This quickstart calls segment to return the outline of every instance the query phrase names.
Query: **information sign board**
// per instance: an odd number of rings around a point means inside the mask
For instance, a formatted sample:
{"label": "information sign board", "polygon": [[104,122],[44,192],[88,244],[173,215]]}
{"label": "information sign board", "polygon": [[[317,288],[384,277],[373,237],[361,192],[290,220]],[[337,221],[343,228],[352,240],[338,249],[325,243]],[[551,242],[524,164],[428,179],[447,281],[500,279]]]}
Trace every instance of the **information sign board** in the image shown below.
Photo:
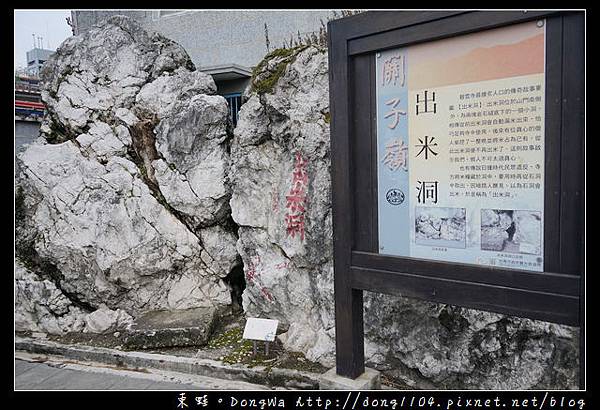
{"label": "information sign board", "polygon": [[335,310],[336,316],[336,370],[339,375],[355,378],[364,372],[363,291],[379,292],[580,327],[580,362],[583,367],[585,330],[585,20],[582,11],[386,11],[368,12],[328,22],[331,132]]}
{"label": "information sign board", "polygon": [[545,72],[545,21],[539,20],[376,53],[379,253],[445,261],[543,271]]}

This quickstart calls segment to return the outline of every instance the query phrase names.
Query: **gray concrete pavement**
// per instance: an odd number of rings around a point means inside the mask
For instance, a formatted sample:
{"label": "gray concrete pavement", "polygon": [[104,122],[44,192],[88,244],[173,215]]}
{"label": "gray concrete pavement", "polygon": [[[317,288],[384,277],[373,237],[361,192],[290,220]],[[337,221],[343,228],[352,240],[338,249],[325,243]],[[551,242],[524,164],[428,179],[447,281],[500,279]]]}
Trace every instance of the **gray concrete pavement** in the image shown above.
{"label": "gray concrete pavement", "polygon": [[[141,367],[150,371],[161,371],[178,372],[182,374],[229,380],[233,385],[246,382],[259,387],[255,389],[266,388],[265,385],[274,386],[278,389],[318,389],[320,374],[297,369],[289,369],[281,367],[247,366],[225,363],[221,361],[199,357],[179,356],[139,351],[127,351],[111,348],[77,344],[65,344],[40,338],[22,337],[16,336],[15,341],[16,352],[47,356],[61,357],[65,360],[83,362],[94,362],[102,365],[115,367],[119,363],[123,367],[132,368]],[[235,386],[226,389],[237,389]],[[239,387],[240,390],[248,387]]]}
{"label": "gray concrete pavement", "polygon": [[264,386],[241,382],[211,378],[206,376],[194,375],[163,371],[152,371],[144,369],[140,371],[117,369],[97,364],[75,362],[56,357],[42,357],[18,352],[15,358],[15,390],[174,390],[178,391],[191,390],[219,390],[223,389],[256,390],[263,390]]}

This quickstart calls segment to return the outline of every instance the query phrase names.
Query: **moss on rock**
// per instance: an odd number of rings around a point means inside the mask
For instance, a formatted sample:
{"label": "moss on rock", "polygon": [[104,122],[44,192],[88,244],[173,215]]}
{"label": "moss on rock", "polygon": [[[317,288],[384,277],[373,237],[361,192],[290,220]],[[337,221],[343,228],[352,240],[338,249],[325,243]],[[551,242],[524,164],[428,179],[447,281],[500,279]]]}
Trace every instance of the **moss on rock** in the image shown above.
{"label": "moss on rock", "polygon": [[[286,70],[287,66],[295,61],[297,55],[308,47],[306,44],[292,48],[283,48],[277,49],[266,55],[264,59],[254,68],[251,81],[251,91],[260,94],[271,93],[279,80],[282,77]],[[280,60],[273,69],[268,69],[268,63],[276,58]]]}

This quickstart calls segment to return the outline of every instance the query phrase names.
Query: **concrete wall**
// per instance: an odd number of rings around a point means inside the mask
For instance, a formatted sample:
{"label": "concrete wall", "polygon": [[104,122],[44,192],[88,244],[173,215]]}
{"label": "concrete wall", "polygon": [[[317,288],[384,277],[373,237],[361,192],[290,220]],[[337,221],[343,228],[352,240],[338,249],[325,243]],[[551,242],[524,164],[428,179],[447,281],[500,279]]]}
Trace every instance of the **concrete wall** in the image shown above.
{"label": "concrete wall", "polygon": [[289,41],[291,35],[296,39],[298,30],[302,36],[319,30],[322,20],[325,25],[332,14],[332,10],[285,10],[281,11],[273,10],[261,11],[249,10],[230,10],[226,11],[204,10],[162,17],[155,20],[150,19],[147,23],[148,28],[159,32],[183,46],[189,54],[198,69],[218,65],[233,63],[247,67],[254,67],[267,53],[265,34],[265,23],[267,27],[271,51],[283,46],[284,41]]}

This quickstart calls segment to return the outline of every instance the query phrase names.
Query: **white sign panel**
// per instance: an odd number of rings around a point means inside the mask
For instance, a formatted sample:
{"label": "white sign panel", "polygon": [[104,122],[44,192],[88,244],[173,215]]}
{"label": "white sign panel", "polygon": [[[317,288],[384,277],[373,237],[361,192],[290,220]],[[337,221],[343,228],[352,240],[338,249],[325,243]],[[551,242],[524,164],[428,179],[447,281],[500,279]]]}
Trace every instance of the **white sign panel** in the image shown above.
{"label": "white sign panel", "polygon": [[244,331],[243,336],[244,339],[267,341],[271,342],[274,341],[278,324],[278,320],[267,319],[253,318],[248,318]]}

